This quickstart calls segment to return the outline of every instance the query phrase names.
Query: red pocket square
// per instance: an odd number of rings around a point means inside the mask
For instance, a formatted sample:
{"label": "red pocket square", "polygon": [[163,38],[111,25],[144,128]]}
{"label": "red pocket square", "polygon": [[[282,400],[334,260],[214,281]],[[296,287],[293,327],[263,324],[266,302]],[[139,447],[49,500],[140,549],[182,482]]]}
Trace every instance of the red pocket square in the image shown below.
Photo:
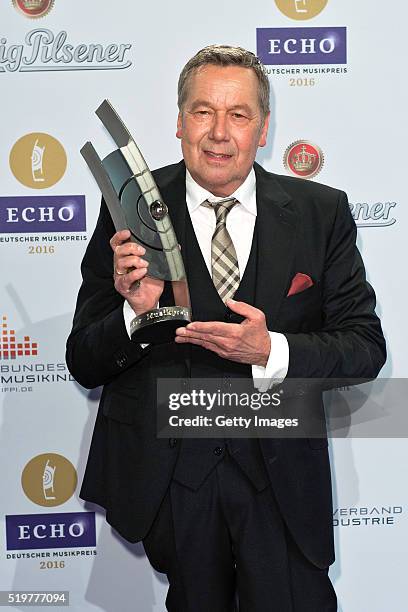
{"label": "red pocket square", "polygon": [[296,273],[292,280],[290,288],[287,294],[287,297],[301,292],[307,289],[312,286],[313,286],[313,282],[310,276],[302,273]]}

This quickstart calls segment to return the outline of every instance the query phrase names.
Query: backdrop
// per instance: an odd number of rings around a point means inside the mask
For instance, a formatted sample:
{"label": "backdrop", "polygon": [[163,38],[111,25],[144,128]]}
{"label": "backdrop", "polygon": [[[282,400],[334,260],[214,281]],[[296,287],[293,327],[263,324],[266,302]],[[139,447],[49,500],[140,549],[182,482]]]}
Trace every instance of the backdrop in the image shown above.
{"label": "backdrop", "polygon": [[[91,140],[102,157],[114,147],[93,111],[107,96],[130,128],[152,169],[181,159],[179,141],[175,138],[177,77],[186,60],[206,44],[222,42],[244,46],[258,54],[268,70],[272,91],[272,122],[268,145],[257,159],[268,170],[319,181],[347,190],[358,228],[358,242],[378,298],[377,312],[382,318],[390,355],[381,377],[406,377],[406,327],[403,322],[405,290],[403,268],[406,239],[405,133],[407,100],[403,61],[408,7],[403,0],[389,3],[360,0],[206,0],[204,6],[181,0],[175,3],[93,0],[10,0],[0,4],[0,51],[1,131],[0,148],[1,338],[0,342],[1,408],[1,490],[0,590],[68,590],[73,611],[165,611],[166,579],[152,571],[139,544],[131,546],[114,534],[97,508],[83,503],[78,496],[97,408],[98,391],[85,391],[70,378],[63,358],[80,280],[79,265],[98,215],[100,196],[95,183],[78,151],[86,140]],[[331,571],[343,612],[403,612],[406,583],[404,542],[407,538],[406,444],[402,439],[353,439],[331,440],[337,560]]]}

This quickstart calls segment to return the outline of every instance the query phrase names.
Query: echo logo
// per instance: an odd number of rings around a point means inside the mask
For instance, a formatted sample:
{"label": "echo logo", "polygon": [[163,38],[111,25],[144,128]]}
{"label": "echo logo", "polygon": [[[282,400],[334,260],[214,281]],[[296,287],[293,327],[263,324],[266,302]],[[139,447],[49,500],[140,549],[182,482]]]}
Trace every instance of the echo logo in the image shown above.
{"label": "echo logo", "polygon": [[257,28],[257,55],[264,65],[335,64],[347,64],[347,29],[343,27],[321,28]]}
{"label": "echo logo", "polygon": [[85,547],[96,546],[95,512],[79,512],[74,513],[33,514],[29,515],[6,515],[6,534],[7,550],[16,550],[39,549]]}
{"label": "echo logo", "polygon": [[85,195],[68,195],[66,196],[20,196],[0,197],[0,233],[23,233],[78,232],[86,231]]}

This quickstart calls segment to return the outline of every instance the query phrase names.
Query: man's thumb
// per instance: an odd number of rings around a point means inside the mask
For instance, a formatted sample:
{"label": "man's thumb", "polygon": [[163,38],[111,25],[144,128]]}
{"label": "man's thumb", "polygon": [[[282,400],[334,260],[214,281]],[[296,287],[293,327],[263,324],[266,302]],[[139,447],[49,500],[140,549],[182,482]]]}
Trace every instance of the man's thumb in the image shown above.
{"label": "man's thumb", "polygon": [[257,309],[250,305],[244,302],[236,301],[232,299],[227,299],[226,305],[234,312],[246,318],[251,319],[253,318],[253,316],[258,309]]}

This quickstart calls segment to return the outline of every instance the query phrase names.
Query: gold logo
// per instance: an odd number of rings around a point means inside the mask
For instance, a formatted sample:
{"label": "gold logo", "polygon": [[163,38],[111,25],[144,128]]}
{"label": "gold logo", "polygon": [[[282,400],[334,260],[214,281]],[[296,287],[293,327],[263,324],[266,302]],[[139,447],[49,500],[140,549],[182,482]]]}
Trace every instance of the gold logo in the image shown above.
{"label": "gold logo", "polygon": [[64,149],[60,142],[53,137],[45,133],[30,133],[19,139],[14,145],[10,154],[10,167],[15,178],[25,186],[36,189],[42,189],[50,187],[57,183],[61,179],[65,172],[67,164],[67,157]]}
{"label": "gold logo", "polygon": [[299,20],[308,20],[320,14],[327,5],[328,0],[274,0],[278,8],[283,14],[292,19]]}
{"label": "gold logo", "polygon": [[61,455],[53,453],[47,453],[36,456],[28,462],[23,471],[21,480],[23,489],[27,497],[36,504],[47,507],[60,505],[66,502],[73,494],[77,485],[77,476],[76,471],[71,462]]}
{"label": "gold logo", "polygon": [[29,18],[39,18],[43,17],[49,13],[53,7],[55,0],[12,0],[13,6],[20,12]]}

